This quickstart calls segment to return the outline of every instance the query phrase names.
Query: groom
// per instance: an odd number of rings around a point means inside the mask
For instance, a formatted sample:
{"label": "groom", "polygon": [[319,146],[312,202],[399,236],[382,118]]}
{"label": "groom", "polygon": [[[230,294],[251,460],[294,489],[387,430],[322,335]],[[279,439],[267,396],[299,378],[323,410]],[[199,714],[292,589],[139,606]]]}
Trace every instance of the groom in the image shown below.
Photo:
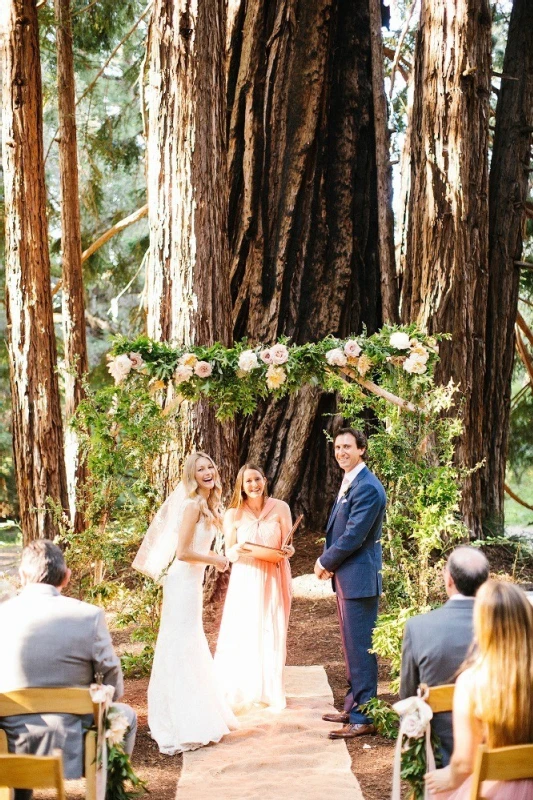
{"label": "groom", "polygon": [[330,732],[329,739],[346,739],[376,733],[371,718],[360,711],[359,707],[377,695],[377,657],[369,652],[372,646],[372,631],[376,624],[379,597],[382,588],[381,571],[382,563],[381,534],[386,502],[386,496],[382,484],[366,466],[364,460],[367,444],[366,436],[359,430],[344,427],[334,436],[335,458],[345,474],[336,500],[331,511],[327,525],[324,552],[315,564],[315,575],[322,580],[331,579],[336,596],[347,677],[349,686],[342,713],[323,715],[325,721],[346,723],[342,728]]}

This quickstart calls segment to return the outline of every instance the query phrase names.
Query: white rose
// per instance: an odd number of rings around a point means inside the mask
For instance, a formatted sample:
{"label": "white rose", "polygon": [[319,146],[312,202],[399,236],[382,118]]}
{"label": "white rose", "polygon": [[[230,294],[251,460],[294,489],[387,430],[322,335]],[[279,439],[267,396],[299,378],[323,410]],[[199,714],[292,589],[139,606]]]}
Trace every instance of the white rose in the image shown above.
{"label": "white rose", "polygon": [[342,367],[347,364],[347,360],[346,356],[340,348],[335,348],[330,350],[326,354],[326,359],[329,365],[334,366],[338,366]]}
{"label": "white rose", "polygon": [[115,385],[121,384],[131,370],[133,365],[132,362],[127,354],[122,354],[109,361],[108,366],[108,370],[114,379],[115,381]]}
{"label": "white rose", "polygon": [[246,373],[247,373],[259,366],[259,364],[256,353],[252,350],[245,350],[240,354],[238,362],[239,369]]}
{"label": "white rose", "polygon": [[113,707],[112,706],[107,715],[107,728],[105,736],[111,746],[119,744],[123,741],[126,732],[129,726],[129,722],[125,715]]}
{"label": "white rose", "polygon": [[412,353],[403,363],[403,369],[411,374],[423,374],[427,369],[426,364],[427,358],[416,353]]}
{"label": "white rose", "polygon": [[401,350],[405,350],[410,348],[410,338],[408,334],[403,332],[397,331],[391,335],[389,340],[390,346],[396,349]]}
{"label": "white rose", "polygon": [[348,340],[344,346],[344,352],[346,356],[353,358],[358,357],[361,353],[361,348],[356,340]]}
{"label": "white rose", "polygon": [[425,733],[425,727],[418,717],[419,716],[413,714],[405,717],[402,721],[401,730],[404,735],[411,739],[417,739],[422,737]]}
{"label": "white rose", "polygon": [[137,370],[141,369],[144,365],[144,361],[140,353],[134,352],[130,352],[129,357],[132,363],[132,367]]}
{"label": "white rose", "polygon": [[283,364],[287,362],[289,357],[289,352],[286,346],[282,344],[276,344],[270,349],[270,353],[272,358],[272,363],[279,365]]}

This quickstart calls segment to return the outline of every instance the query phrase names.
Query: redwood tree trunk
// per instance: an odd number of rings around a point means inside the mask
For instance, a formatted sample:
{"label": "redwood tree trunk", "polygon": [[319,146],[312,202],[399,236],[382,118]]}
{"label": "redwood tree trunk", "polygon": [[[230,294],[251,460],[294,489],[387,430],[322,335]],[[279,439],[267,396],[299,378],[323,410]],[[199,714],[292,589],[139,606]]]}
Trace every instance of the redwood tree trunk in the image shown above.
{"label": "redwood tree trunk", "polygon": [[59,165],[61,190],[62,262],[62,312],[65,359],[65,455],[71,517],[75,531],[84,529],[84,518],[76,501],[76,491],[85,485],[87,473],[85,461],[81,458],[77,436],[69,424],[80,402],[85,396],[83,382],[88,370],[84,299],[79,194],[75,91],[70,0],[55,0],[57,61],[59,136]]}
{"label": "redwood tree trunk", "polygon": [[[375,127],[372,93],[372,69],[369,8],[364,0],[278,0],[274,2],[243,0],[233,28],[228,87],[230,197],[229,232],[235,339],[247,335],[252,342],[271,342],[283,334],[297,343],[315,341],[329,334],[357,333],[365,323],[370,333],[380,327],[381,317]],[[241,461],[249,457],[265,466],[274,494],[306,513],[308,524],[322,525],[340,477],[322,429],[331,427],[335,401],[309,386],[294,398],[265,403],[252,419],[242,424]]]}
{"label": "redwood tree trunk", "polygon": [[517,312],[520,271],[515,262],[521,262],[525,216],[525,204],[528,194],[528,169],[530,161],[533,126],[533,4],[528,0],[514,0],[504,60],[503,73],[496,111],[496,119],[489,185],[489,279],[487,325],[487,362],[485,382],[485,440],[487,467],[484,474],[483,495],[485,519],[499,527],[503,522],[504,486],[510,411],[511,383],[515,346],[514,328]]}
{"label": "redwood tree trunk", "polygon": [[[197,4],[184,0],[155,0],[149,35],[149,76],[148,189],[150,240],[147,274],[148,294],[148,335],[156,340],[208,344],[217,340],[229,345],[231,341],[231,309],[229,286],[227,232],[227,194],[225,132],[225,0],[203,0]],[[232,481],[236,465],[236,439],[234,423],[220,425],[214,421],[214,412],[203,404],[183,412],[183,438],[168,455],[168,465],[163,471],[167,491],[174,482],[184,456],[195,446],[207,450],[221,467],[225,484]]]}
{"label": "redwood tree trunk", "polygon": [[53,537],[58,531],[51,514],[44,508],[48,498],[63,509],[68,509],[63,447],[63,436],[56,364],[56,346],[52,312],[43,154],[41,76],[37,13],[33,0],[6,0],[2,12],[3,136],[3,159],[5,190],[6,241],[6,310],[12,398],[14,459],[24,543],[40,537]]}
{"label": "redwood tree trunk", "polygon": [[[464,401],[464,431],[457,448],[458,463],[472,469],[484,458],[483,433],[486,310],[488,278],[488,134],[491,43],[491,19],[488,0],[422,0],[420,23],[415,50],[413,101],[410,120],[408,221],[404,236],[402,259],[403,286],[401,295],[402,317],[405,322],[416,321],[431,332],[450,332],[453,340],[441,344],[441,361],[438,378],[447,382],[451,377],[459,384]],[[464,480],[463,509],[464,520],[474,534],[481,534],[481,471],[477,470]]]}

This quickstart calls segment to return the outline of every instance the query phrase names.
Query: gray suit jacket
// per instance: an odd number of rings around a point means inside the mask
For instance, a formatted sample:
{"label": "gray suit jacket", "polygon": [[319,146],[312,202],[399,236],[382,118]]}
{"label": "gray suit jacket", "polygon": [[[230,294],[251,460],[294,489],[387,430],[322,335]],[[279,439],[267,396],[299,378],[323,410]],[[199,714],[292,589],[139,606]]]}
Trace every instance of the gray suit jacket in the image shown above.
{"label": "gray suit jacket", "polygon": [[[440,685],[455,682],[456,672],[465,659],[473,639],[473,612],[474,598],[448,599],[445,605],[426,614],[416,616],[408,620],[405,627],[402,651],[400,694],[401,699],[415,695],[419,684],[424,683],[430,686]],[[441,748],[444,766],[448,763],[453,749],[452,713],[443,713],[435,716],[432,722],[432,728],[441,740]]]}
{"label": "gray suit jacket", "polygon": [[[90,686],[98,672],[102,674],[104,683],[115,686],[115,699],[119,699],[123,692],[123,681],[119,659],[114,652],[102,609],[62,595],[52,586],[45,584],[32,584],[24,588],[19,595],[0,604],[0,625],[2,648],[0,663],[0,693],[31,687]],[[83,729],[89,726],[92,718],[57,714],[15,716],[0,718],[0,725],[7,733],[10,751],[44,753],[58,746],[63,751],[65,778],[79,778],[83,773]]]}

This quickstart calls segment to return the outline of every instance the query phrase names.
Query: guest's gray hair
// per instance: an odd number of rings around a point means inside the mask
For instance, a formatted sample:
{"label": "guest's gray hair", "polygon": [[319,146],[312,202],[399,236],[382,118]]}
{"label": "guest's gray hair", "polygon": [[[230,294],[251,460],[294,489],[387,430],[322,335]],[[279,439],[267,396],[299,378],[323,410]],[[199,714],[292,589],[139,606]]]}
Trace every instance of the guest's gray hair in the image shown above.
{"label": "guest's gray hair", "polygon": [[60,586],[66,576],[67,568],[63,553],[59,546],[46,539],[39,539],[32,542],[23,549],[21,559],[20,570],[27,583],[40,583],[49,584],[55,587]]}
{"label": "guest's gray hair", "polygon": [[487,559],[483,553],[478,549],[471,546],[462,545],[454,549],[448,558],[447,563],[447,568],[452,579],[457,589],[461,594],[471,597],[475,596],[478,589],[489,577],[489,564]]}

